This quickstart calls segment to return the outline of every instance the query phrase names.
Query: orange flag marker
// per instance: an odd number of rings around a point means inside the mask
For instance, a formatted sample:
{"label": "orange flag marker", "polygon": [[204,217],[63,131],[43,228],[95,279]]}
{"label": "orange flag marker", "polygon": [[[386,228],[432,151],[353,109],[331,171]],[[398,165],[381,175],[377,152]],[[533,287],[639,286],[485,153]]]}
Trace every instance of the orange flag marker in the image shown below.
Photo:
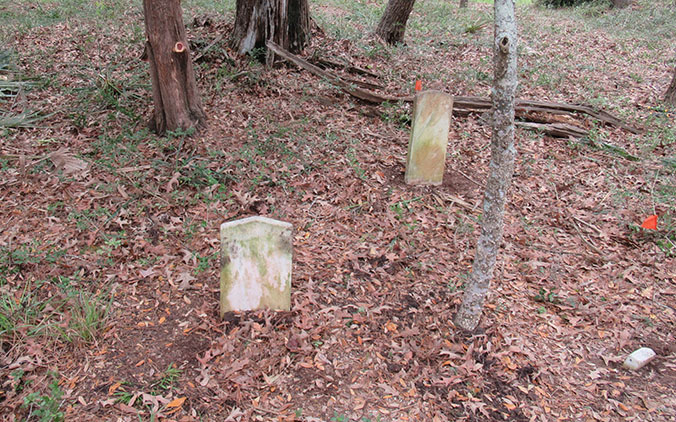
{"label": "orange flag marker", "polygon": [[656,215],[652,215],[650,216],[644,220],[641,226],[643,228],[651,230],[656,230],[657,228],[657,224],[658,216]]}
{"label": "orange flag marker", "polygon": [[422,89],[422,81],[420,80],[416,80],[415,85],[415,91],[421,91]]}

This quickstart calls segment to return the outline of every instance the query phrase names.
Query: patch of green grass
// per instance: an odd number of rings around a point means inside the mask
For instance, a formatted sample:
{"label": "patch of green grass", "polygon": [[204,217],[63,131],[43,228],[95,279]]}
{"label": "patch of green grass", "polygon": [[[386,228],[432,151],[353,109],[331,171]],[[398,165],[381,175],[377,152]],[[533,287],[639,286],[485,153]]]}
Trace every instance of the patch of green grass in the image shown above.
{"label": "patch of green grass", "polygon": [[[23,92],[34,86],[34,82],[23,80],[16,70],[13,61],[13,54],[7,50],[0,50],[0,103],[13,99]],[[0,129],[6,131],[9,129],[32,128],[39,127],[38,123],[46,117],[39,112],[25,108],[21,111],[5,110],[0,110]]]}
{"label": "patch of green grass", "polygon": [[[329,420],[329,422],[347,422],[353,420],[354,417],[350,417],[347,413],[341,413],[334,411],[334,415]],[[371,416],[363,416],[357,421],[362,422],[379,422],[383,419],[377,414],[373,420]]]}
{"label": "patch of green grass", "polygon": [[114,391],[113,396],[115,397],[115,401],[121,403],[125,404],[129,404],[134,395],[134,394],[125,390],[124,386],[129,384],[126,382],[122,382],[121,386],[117,389]]}
{"label": "patch of green grass", "polygon": [[382,106],[381,117],[383,121],[394,124],[404,130],[408,129],[411,125],[411,107],[407,104],[401,102],[395,103],[385,102]]}
{"label": "patch of green grass", "polygon": [[0,290],[0,349],[6,352],[22,341],[25,336],[30,336],[40,332],[40,316],[49,304],[49,300],[42,302],[37,300],[34,295],[32,289],[32,284],[26,283],[22,289],[11,291],[7,285],[2,286],[2,290]]}
{"label": "patch of green grass", "polygon": [[235,8],[235,0],[184,0],[182,3],[184,10],[196,10],[200,13],[205,13],[218,15],[230,14],[234,14]]}
{"label": "patch of green grass", "polygon": [[475,34],[484,29],[488,27],[492,24],[492,21],[486,18],[479,18],[467,24],[464,29],[464,32],[468,34]]}
{"label": "patch of green grass", "polygon": [[70,221],[74,221],[78,230],[82,232],[84,231],[88,231],[99,226],[98,220],[104,217],[108,218],[112,216],[113,212],[107,208],[100,207],[93,210],[87,209],[79,211],[75,210],[70,212],[66,218]]}
{"label": "patch of green grass", "polygon": [[27,409],[28,415],[25,420],[28,421],[53,422],[60,422],[64,421],[64,412],[60,410],[63,403],[62,399],[63,393],[59,386],[57,373],[51,373],[52,381],[49,385],[49,392],[44,394],[37,392],[31,393],[25,397],[21,407]]}
{"label": "patch of green grass", "polygon": [[0,101],[10,99],[16,97],[21,92],[31,88],[36,84],[32,81],[22,79],[14,64],[13,52],[6,50],[0,50]]}
{"label": "patch of green grass", "polygon": [[537,294],[533,297],[536,302],[542,302],[555,304],[560,302],[559,298],[555,290],[548,290],[544,288],[540,288]]}
{"label": "patch of green grass", "polygon": [[356,176],[360,178],[361,180],[366,181],[367,179],[366,173],[356,155],[356,150],[353,148],[349,148],[346,154],[346,157],[350,166],[353,170],[355,172]]}
{"label": "patch of green grass", "polygon": [[68,328],[63,334],[63,338],[70,342],[80,340],[86,343],[94,342],[106,323],[112,301],[112,295],[108,293],[100,294],[96,294],[83,291],[78,291],[74,292],[69,292],[69,297],[68,302],[71,320],[69,321]]}
{"label": "patch of green grass", "polygon": [[413,213],[414,211],[410,204],[412,203],[421,201],[422,196],[418,196],[407,200],[402,200],[398,201],[391,205],[390,204],[390,208],[395,214],[395,218],[400,221],[403,220],[404,216],[406,212]]}
{"label": "patch of green grass", "polygon": [[172,362],[162,374],[160,378],[153,384],[153,387],[162,391],[170,390],[182,374],[182,370],[176,367]]}
{"label": "patch of green grass", "polygon": [[384,9],[384,4],[376,2],[356,2],[348,0],[327,0],[322,3],[321,7],[315,14],[315,3],[310,2],[311,11],[310,12],[319,25],[331,36],[337,39],[361,40],[366,33],[373,32]]}
{"label": "patch of green grass", "polygon": [[7,351],[15,347],[23,345],[27,338],[41,338],[72,343],[80,341],[86,343],[94,342],[106,322],[113,296],[105,292],[92,293],[77,289],[61,279],[58,285],[45,281],[33,283],[27,282],[20,286],[11,286],[6,283],[0,284],[0,343],[2,350]]}
{"label": "patch of green grass", "polygon": [[200,189],[213,186],[217,184],[224,186],[229,186],[232,182],[237,182],[237,178],[231,175],[226,166],[222,166],[220,163],[197,159],[195,156],[183,161],[181,168],[181,176],[179,179],[181,184]]}
{"label": "patch of green grass", "polygon": [[584,20],[585,25],[604,29],[618,37],[626,39],[646,45],[656,40],[660,41],[673,40],[675,36],[673,26],[676,19],[676,10],[673,6],[673,0],[634,0],[639,7],[609,10],[607,2],[592,2],[585,6],[572,11]]}
{"label": "patch of green grass", "polygon": [[121,50],[117,59],[113,57],[111,63],[102,68],[95,64],[90,67],[83,68],[74,72],[74,77],[85,81],[84,85],[73,88],[63,88],[65,94],[73,94],[77,99],[67,113],[68,117],[76,128],[85,128],[97,122],[97,114],[105,112],[110,123],[126,123],[132,128],[140,122],[149,99],[147,94],[150,90],[150,83],[146,74],[140,68],[130,66],[123,57]]}
{"label": "patch of green grass", "polygon": [[193,274],[196,275],[202,272],[204,272],[211,268],[211,263],[217,261],[220,256],[219,252],[215,252],[215,253],[203,256],[198,254],[194,254],[197,259],[197,265],[193,271]]}
{"label": "patch of green grass", "polygon": [[52,245],[45,246],[36,241],[28,244],[21,244],[14,246],[0,247],[0,275],[7,275],[20,273],[30,266],[37,264],[43,261],[52,264],[58,261],[65,253],[62,249]]}
{"label": "patch of green grass", "polygon": [[121,20],[132,4],[129,0],[108,0],[104,1],[76,0],[41,0],[37,1],[27,0],[14,0],[6,4],[0,11],[0,38],[6,39],[9,35],[22,34],[31,29],[37,27],[51,25],[62,22],[84,19],[102,24],[114,19]]}

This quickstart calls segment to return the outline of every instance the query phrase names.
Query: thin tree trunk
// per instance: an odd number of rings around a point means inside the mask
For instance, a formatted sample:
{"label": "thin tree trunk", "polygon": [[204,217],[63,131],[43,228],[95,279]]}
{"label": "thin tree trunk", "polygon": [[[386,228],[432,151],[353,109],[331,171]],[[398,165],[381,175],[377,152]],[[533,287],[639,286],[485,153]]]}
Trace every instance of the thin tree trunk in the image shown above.
{"label": "thin tree trunk", "polygon": [[475,329],[480,320],[483,307],[493,276],[497,256],[502,240],[505,204],[513,173],[515,156],[514,137],[514,105],[517,82],[517,34],[514,7],[514,0],[494,0],[495,28],[493,52],[494,82],[492,95],[493,109],[492,152],[488,178],[484,196],[483,211],[480,236],[478,242],[472,272],[464,293],[462,304],[454,319],[455,325],[465,330],[471,331]]}
{"label": "thin tree trunk", "polygon": [[673,106],[676,106],[676,68],[674,68],[674,74],[671,82],[665,94],[664,100],[664,102]]}
{"label": "thin tree trunk", "polygon": [[392,45],[403,42],[404,38],[407,21],[414,6],[415,0],[389,0],[384,13],[376,29],[375,33],[388,44]]}
{"label": "thin tree trunk", "polygon": [[[309,43],[310,37],[309,14],[308,0],[237,0],[235,23],[232,42],[233,48],[240,54],[250,53],[255,49],[265,49],[267,41],[271,41],[287,50],[299,52]],[[269,51],[266,55],[266,62],[271,63],[273,56]]]}
{"label": "thin tree trunk", "polygon": [[163,134],[167,131],[183,130],[203,125],[206,117],[202,107],[196,83],[181,11],[180,0],[143,0],[146,33],[147,39],[144,56],[149,61],[152,84],[154,107],[154,113],[150,123],[151,128],[159,134]]}

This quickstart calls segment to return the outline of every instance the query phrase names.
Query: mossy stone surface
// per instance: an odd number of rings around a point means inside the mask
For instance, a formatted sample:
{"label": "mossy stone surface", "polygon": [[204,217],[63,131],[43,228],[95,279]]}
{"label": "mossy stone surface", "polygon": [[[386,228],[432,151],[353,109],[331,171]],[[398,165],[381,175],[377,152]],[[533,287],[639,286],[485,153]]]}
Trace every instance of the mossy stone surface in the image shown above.
{"label": "mossy stone surface", "polygon": [[266,308],[278,310],[290,310],[290,295],[292,272],[292,224],[259,216],[221,224],[221,266],[220,289],[220,316],[229,311],[253,310]]}
{"label": "mossy stone surface", "polygon": [[442,183],[445,166],[445,161],[453,102],[453,97],[443,92],[431,90],[419,93],[414,100],[412,131],[408,149],[406,166],[405,181],[408,184],[439,185]]}

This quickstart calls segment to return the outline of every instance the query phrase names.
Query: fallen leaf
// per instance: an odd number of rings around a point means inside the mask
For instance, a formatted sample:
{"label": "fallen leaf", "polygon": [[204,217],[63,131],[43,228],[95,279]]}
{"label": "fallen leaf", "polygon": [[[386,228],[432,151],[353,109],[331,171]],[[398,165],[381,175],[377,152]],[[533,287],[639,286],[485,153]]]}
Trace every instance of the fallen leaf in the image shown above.
{"label": "fallen leaf", "polygon": [[173,189],[174,185],[177,185],[179,181],[179,177],[181,176],[181,172],[174,172],[171,179],[169,181],[165,186],[164,188],[166,192],[171,192]]}
{"label": "fallen leaf", "polygon": [[57,169],[62,171],[64,175],[69,175],[78,178],[84,178],[88,172],[88,164],[84,161],[75,157],[74,155],[70,154],[67,148],[62,148],[48,155],[48,157]]}
{"label": "fallen leaf", "polygon": [[173,400],[166,405],[167,408],[171,408],[183,406],[181,405],[186,401],[186,397],[181,397]]}
{"label": "fallen leaf", "polygon": [[127,405],[123,403],[119,403],[118,405],[119,409],[127,413],[136,414],[139,412],[138,410],[133,407]]}
{"label": "fallen leaf", "polygon": [[152,268],[148,268],[150,269],[142,270],[139,272],[142,278],[147,278],[155,274],[155,270]]}
{"label": "fallen leaf", "polygon": [[111,395],[122,385],[122,382],[117,382],[115,383],[109,387],[108,394]]}
{"label": "fallen leaf", "polygon": [[187,290],[193,288],[192,284],[191,286],[191,281],[193,281],[197,279],[188,272],[187,271],[179,274],[178,278],[176,279],[181,281],[181,282],[178,287],[179,290]]}
{"label": "fallen leaf", "polygon": [[650,286],[641,291],[640,295],[645,298],[651,299],[653,296],[653,288],[654,287]]}

